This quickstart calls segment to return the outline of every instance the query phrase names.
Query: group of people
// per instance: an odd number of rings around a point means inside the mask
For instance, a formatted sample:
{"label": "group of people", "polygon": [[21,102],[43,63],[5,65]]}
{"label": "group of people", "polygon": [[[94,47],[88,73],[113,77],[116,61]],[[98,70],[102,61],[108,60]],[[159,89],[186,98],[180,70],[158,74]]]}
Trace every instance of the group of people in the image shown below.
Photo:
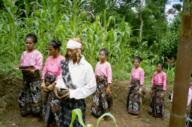
{"label": "group of people", "polygon": [[[35,48],[37,41],[37,36],[33,33],[31,33],[25,36],[25,40],[26,50],[22,54],[19,68],[23,75],[23,88],[19,96],[18,102],[21,114],[23,116],[30,114],[37,116],[43,116],[46,127],[68,127],[71,121],[72,110],[77,108],[81,109],[83,115],[83,119],[85,122],[86,104],[84,99],[93,94],[93,99],[91,108],[91,112],[95,117],[99,117],[104,113],[110,111],[113,103],[111,87],[112,81],[112,73],[111,64],[107,61],[108,51],[105,47],[99,50],[99,59],[94,72],[92,67],[86,60],[82,52],[82,41],[78,38],[69,39],[67,43],[65,56],[62,56],[60,52],[61,42],[57,40],[53,40],[48,43],[48,47],[49,55],[44,64],[43,63],[43,57],[40,51]],[[134,57],[134,65],[131,74],[130,84],[128,88],[127,105],[128,113],[138,115],[140,112],[142,101],[142,97],[144,94],[144,70],[140,67],[141,57]],[[163,65],[159,63],[155,72],[152,77],[152,83],[151,96],[152,96],[149,113],[156,117],[163,117],[163,102],[167,84],[166,74],[163,70]],[[81,125],[76,119],[73,125],[75,127],[81,127]]]}

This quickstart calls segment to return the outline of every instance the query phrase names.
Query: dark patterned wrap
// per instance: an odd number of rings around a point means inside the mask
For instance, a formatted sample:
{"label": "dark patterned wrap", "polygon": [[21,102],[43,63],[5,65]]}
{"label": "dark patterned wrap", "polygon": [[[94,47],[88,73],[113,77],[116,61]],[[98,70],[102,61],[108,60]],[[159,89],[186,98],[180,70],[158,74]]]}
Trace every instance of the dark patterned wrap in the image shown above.
{"label": "dark patterned wrap", "polygon": [[[63,127],[69,127],[70,121],[71,123],[72,110],[77,108],[81,109],[83,115],[83,119],[85,122],[85,113],[86,107],[85,100],[83,99],[78,100],[74,99],[69,99],[65,100],[61,100],[61,111],[59,119],[60,123],[60,126]],[[62,73],[62,77],[64,82],[68,88],[72,89],[76,89],[76,88],[72,83],[72,82],[69,70],[69,62],[67,59],[66,61],[62,61],[61,63]],[[73,127],[82,127],[77,119],[76,119],[73,125]]]}
{"label": "dark patterned wrap", "polygon": [[96,91],[93,96],[93,102],[91,110],[93,115],[97,117],[101,116],[104,113],[108,111],[109,111],[109,110],[112,105],[112,96],[108,94],[107,94],[106,90],[108,86],[107,79],[105,76],[96,76],[97,83],[97,87]]}
{"label": "dark patterned wrap", "polygon": [[154,85],[152,88],[152,98],[151,100],[149,112],[155,117],[161,118],[163,117],[164,109],[164,97],[162,96],[163,92],[163,86],[161,85]]}
{"label": "dark patterned wrap", "polygon": [[18,99],[18,102],[20,110],[22,116],[24,116],[28,114],[40,115],[41,113],[41,98],[40,85],[41,81],[40,80],[40,76],[39,71],[35,71],[35,73],[24,71],[23,72],[23,87]]}
{"label": "dark patterned wrap", "polygon": [[128,113],[132,114],[137,115],[140,113],[142,98],[142,96],[139,92],[140,86],[140,81],[138,80],[132,80],[129,86],[128,91],[127,103],[127,107]]}
{"label": "dark patterned wrap", "polygon": [[[84,123],[85,121],[86,105],[86,104],[84,99],[77,100],[73,99],[68,99],[66,100],[61,101],[61,105],[62,109],[61,107],[60,123],[61,127],[69,127],[69,126],[71,122],[72,110],[77,108],[80,109],[81,109],[83,116]],[[73,127],[82,127],[82,126],[77,119],[74,122]]]}
{"label": "dark patterned wrap", "polygon": [[77,88],[73,85],[69,71],[69,60],[65,60],[67,61],[61,61],[62,75],[63,80],[67,87],[72,89],[76,89]]}
{"label": "dark patterned wrap", "polygon": [[[50,92],[43,92],[42,99],[43,97],[43,114],[45,122],[46,127],[47,126],[52,125],[57,125],[55,126],[60,127],[59,119],[60,111],[60,100],[57,99],[54,94],[53,91],[48,91]],[[55,82],[56,78],[57,77],[52,74],[48,73],[46,73],[45,76],[45,85],[48,86],[53,83]]]}

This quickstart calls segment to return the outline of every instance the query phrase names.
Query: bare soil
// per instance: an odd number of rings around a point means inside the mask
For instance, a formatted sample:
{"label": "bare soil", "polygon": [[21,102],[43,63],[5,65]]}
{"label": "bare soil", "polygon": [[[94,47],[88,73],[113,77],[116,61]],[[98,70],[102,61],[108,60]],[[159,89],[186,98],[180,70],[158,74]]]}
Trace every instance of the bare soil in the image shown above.
{"label": "bare soil", "polygon": [[[137,116],[134,116],[127,113],[126,107],[127,89],[128,85],[128,81],[115,81],[112,85],[113,96],[114,102],[111,112],[115,117],[117,121],[118,126],[121,127],[164,127],[168,126],[169,116],[170,103],[169,103],[166,98],[166,111],[164,119],[158,119],[154,118],[147,113],[147,109],[149,104],[149,97],[148,93],[143,100],[142,111],[141,115]],[[43,120],[38,118],[34,118],[33,116],[21,117],[19,111],[18,104],[17,106],[17,101],[18,95],[22,85],[22,81],[18,79],[11,78],[7,78],[4,76],[0,75],[0,127],[44,127]],[[93,117],[90,113],[91,98],[90,96],[87,100],[87,110],[86,123],[89,124],[95,124],[96,126],[96,121],[97,119]],[[101,127],[111,127],[114,125],[113,124],[111,120],[103,120],[100,126]]]}

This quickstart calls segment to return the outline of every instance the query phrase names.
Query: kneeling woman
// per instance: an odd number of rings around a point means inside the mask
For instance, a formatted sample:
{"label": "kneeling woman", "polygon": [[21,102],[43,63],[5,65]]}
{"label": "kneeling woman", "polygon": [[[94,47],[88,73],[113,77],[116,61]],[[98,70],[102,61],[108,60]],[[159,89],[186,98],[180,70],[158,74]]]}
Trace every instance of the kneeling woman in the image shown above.
{"label": "kneeling woman", "polygon": [[128,113],[136,115],[138,115],[140,112],[142,100],[142,91],[144,83],[144,71],[140,66],[141,58],[139,57],[135,57],[134,60],[134,66],[131,73],[131,81],[128,89],[128,93],[127,104]]}
{"label": "kneeling woman", "polygon": [[49,42],[48,48],[49,52],[49,56],[46,61],[43,69],[42,76],[42,80],[43,80],[41,85],[42,91],[43,112],[43,113],[46,125],[46,127],[53,127],[57,125],[57,126],[59,125],[57,116],[53,111],[51,105],[52,102],[55,98],[54,93],[53,91],[56,79],[60,74],[61,72],[61,61],[65,60],[64,59],[64,57],[59,53],[61,44],[61,42],[56,40],[51,40],[53,41]]}
{"label": "kneeling woman", "polygon": [[151,91],[152,99],[150,105],[149,113],[151,113],[154,117],[158,117],[162,118],[163,117],[164,103],[164,97],[167,85],[167,79],[166,74],[163,70],[163,65],[159,63],[160,64],[157,64],[156,72],[153,74],[152,81],[152,93]]}
{"label": "kneeling woman", "polygon": [[20,70],[22,71],[23,77],[23,88],[18,101],[22,117],[23,116],[25,116],[29,114],[38,115],[42,114],[41,113],[41,102],[40,83],[41,83],[40,72],[42,68],[43,57],[41,53],[37,50],[35,49],[35,45],[37,41],[37,38],[35,34],[31,33],[27,35],[25,39],[26,45],[26,51],[24,51],[21,57]]}
{"label": "kneeling woman", "polygon": [[[62,92],[58,92],[62,94],[62,98],[60,95],[59,97],[61,100],[61,105],[60,126],[62,127],[68,127],[71,121],[72,111],[72,110],[78,108],[82,110],[84,122],[85,120],[85,113],[86,109],[85,98],[95,92],[96,88],[96,82],[95,77],[92,66],[87,62],[83,56],[82,57],[81,50],[82,44],[76,40],[72,39],[68,41],[67,46],[67,51],[66,60],[61,63],[62,73],[62,74],[57,80],[57,82],[56,87],[58,91],[64,91]],[[77,119],[73,125],[73,127],[81,127],[80,123],[79,123]]]}

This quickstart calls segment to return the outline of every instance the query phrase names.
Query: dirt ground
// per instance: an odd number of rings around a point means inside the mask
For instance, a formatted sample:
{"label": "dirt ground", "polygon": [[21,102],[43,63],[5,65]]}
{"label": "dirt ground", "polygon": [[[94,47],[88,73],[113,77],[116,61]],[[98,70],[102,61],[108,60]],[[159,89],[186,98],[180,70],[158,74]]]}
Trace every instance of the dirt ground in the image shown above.
{"label": "dirt ground", "polygon": [[[164,119],[156,119],[147,114],[147,110],[149,97],[147,94],[143,101],[142,112],[140,116],[134,116],[127,113],[126,106],[127,89],[128,85],[128,81],[115,81],[112,86],[114,102],[111,112],[115,117],[117,121],[118,127],[164,127],[168,126],[169,116],[170,103],[166,101],[166,111]],[[33,116],[22,117],[20,116],[19,111],[17,104],[17,98],[22,85],[20,80],[16,79],[6,78],[4,76],[0,75],[0,123],[0,127],[44,127],[42,119],[31,117]],[[88,124],[90,123],[95,125],[96,123],[96,118],[93,117],[90,113],[91,98],[87,98],[87,110],[86,123]],[[112,127],[113,125],[111,120],[103,120],[101,124],[100,123],[100,127]]]}

